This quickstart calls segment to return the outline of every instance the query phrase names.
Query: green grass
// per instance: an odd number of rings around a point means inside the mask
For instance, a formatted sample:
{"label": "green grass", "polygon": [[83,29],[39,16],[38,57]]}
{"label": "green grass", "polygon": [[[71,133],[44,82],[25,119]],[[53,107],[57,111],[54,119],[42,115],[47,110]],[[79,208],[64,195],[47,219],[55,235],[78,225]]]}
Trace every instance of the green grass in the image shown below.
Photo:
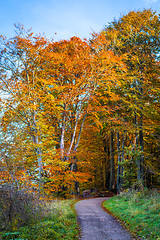
{"label": "green grass", "polygon": [[158,239],[160,240],[160,194],[155,191],[151,191],[145,190],[141,192],[135,191],[133,192],[123,193],[118,196],[111,198],[103,203],[103,206],[111,213],[119,219],[120,219],[124,226],[125,225],[137,238],[138,239],[147,239],[151,240]]}
{"label": "green grass", "polygon": [[52,239],[59,240],[64,239],[69,240],[78,239],[79,235],[79,232],[76,217],[76,213],[74,209],[74,201],[70,200],[63,200],[59,201],[53,201],[52,203],[48,204],[46,212],[44,217],[38,222],[34,225],[25,227],[22,227],[13,232],[5,232],[5,231],[0,233],[0,239],[5,239],[9,240],[10,239],[29,240],[33,240]]}

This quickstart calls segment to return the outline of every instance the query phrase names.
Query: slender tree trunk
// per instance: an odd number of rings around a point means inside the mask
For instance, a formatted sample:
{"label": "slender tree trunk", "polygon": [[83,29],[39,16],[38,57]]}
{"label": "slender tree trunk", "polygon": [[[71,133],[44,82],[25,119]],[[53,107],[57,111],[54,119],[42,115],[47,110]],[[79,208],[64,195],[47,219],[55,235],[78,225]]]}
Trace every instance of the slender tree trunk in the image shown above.
{"label": "slender tree trunk", "polygon": [[28,122],[28,126],[30,129],[30,134],[32,138],[32,141],[35,145],[34,150],[35,148],[35,152],[37,155],[38,164],[39,178],[39,190],[40,192],[42,179],[43,167],[42,155],[41,148],[39,146],[39,139],[37,134],[37,130],[35,116],[35,110],[33,113],[33,117],[34,131],[31,127],[31,125],[29,121]]}
{"label": "slender tree trunk", "polygon": [[142,153],[140,156],[140,176],[141,180],[143,180],[144,168],[144,153],[143,155],[144,146],[143,131],[143,115],[141,112],[140,123],[140,127],[139,136],[140,146]]}
{"label": "slender tree trunk", "polygon": [[106,190],[106,184],[107,186],[106,182],[107,178],[106,174],[107,170],[106,157],[104,159],[104,190]]}
{"label": "slender tree trunk", "polygon": [[[34,109],[33,112],[33,121],[34,129],[35,127],[34,133],[32,137],[34,145],[35,144],[36,144],[35,149],[37,155],[38,161],[39,177],[39,191],[41,191],[42,179],[43,168],[42,155],[41,148],[39,146],[39,139],[37,134],[38,130],[37,131],[36,117],[36,113]],[[34,103],[35,105],[35,102]]]}
{"label": "slender tree trunk", "polygon": [[114,184],[115,178],[115,170],[114,155],[114,133],[112,129],[111,133],[111,137],[110,148],[110,178],[109,189],[111,190],[115,188]]}
{"label": "slender tree trunk", "polygon": [[87,114],[87,112],[84,116],[84,117],[81,124],[80,130],[78,136],[77,141],[74,148],[74,151],[78,151],[77,150],[80,140],[81,134],[83,127]]}
{"label": "slender tree trunk", "polygon": [[106,190],[107,186],[107,147],[106,140],[104,137],[103,142],[105,156],[103,162],[104,160],[104,171],[103,169],[104,175],[104,181],[103,186],[104,184],[104,190]]}
{"label": "slender tree trunk", "polygon": [[[121,163],[125,162],[124,161],[124,153],[125,153],[124,149],[127,136],[126,131],[125,129],[122,139],[122,150],[121,159]],[[124,183],[123,176],[124,167],[122,164],[121,171],[121,179],[120,188],[123,187],[123,181]]]}
{"label": "slender tree trunk", "polygon": [[110,176],[110,148],[109,139],[107,142],[107,157],[109,166],[107,171],[107,175],[106,178],[107,176],[106,185],[107,183],[106,188],[110,189],[109,188]]}
{"label": "slender tree trunk", "polygon": [[[144,156],[143,152],[144,148],[143,130],[143,101],[142,103],[143,95],[143,78],[141,78],[139,83],[140,87],[140,98],[141,102],[140,109],[141,113],[140,114],[140,128],[139,135],[140,149],[142,152],[141,156],[140,154],[140,158],[139,162],[140,161],[139,165],[140,169],[139,171],[140,179],[141,180],[143,181],[144,167]],[[142,69],[141,73],[143,71]]]}
{"label": "slender tree trunk", "polygon": [[[136,138],[135,142],[136,140],[135,144],[135,148],[138,148],[138,132],[137,127],[138,129],[137,113],[135,111],[135,118],[134,119],[135,123],[134,121],[135,127],[135,140]],[[141,177],[141,169],[140,164],[141,166],[140,162],[140,158],[138,155],[136,160],[137,162],[137,177],[138,183],[140,181]]]}
{"label": "slender tree trunk", "polygon": [[[86,118],[87,114],[86,113],[82,121],[78,136],[77,141],[74,147],[74,156],[75,162],[71,164],[71,172],[73,168],[76,173],[78,170],[77,161],[76,154],[78,146],[80,141],[81,133],[83,128],[84,122]],[[79,194],[79,182],[75,181],[75,190],[76,194]],[[74,139],[75,141],[75,136]],[[77,130],[77,127],[76,128]]]}
{"label": "slender tree trunk", "polygon": [[[73,144],[75,141],[76,134],[78,122],[80,115],[80,111],[81,113],[82,106],[81,106],[77,114],[75,124],[73,133],[70,146],[67,153],[67,157],[69,157]],[[77,143],[75,145],[74,150],[75,152],[77,148],[80,140],[81,133],[85,119],[87,114],[86,113],[82,121],[81,126],[78,137]]]}
{"label": "slender tree trunk", "polygon": [[39,145],[39,141],[38,136],[36,136],[32,135],[33,143],[36,144],[35,149],[36,155],[37,153],[38,162],[39,176],[39,190],[40,192],[42,181],[43,166],[42,156],[42,153],[40,147],[37,145]]}
{"label": "slender tree trunk", "polygon": [[66,111],[66,107],[64,104],[64,110],[62,122],[61,138],[60,143],[61,158],[62,161],[64,157],[64,142],[65,130],[66,120],[66,116],[65,109]]}
{"label": "slender tree trunk", "polygon": [[117,177],[117,192],[119,195],[120,191],[120,184],[121,180],[120,173],[121,168],[120,164],[121,160],[120,145],[119,132],[118,130],[117,133],[117,143],[118,157],[118,162]]}
{"label": "slender tree trunk", "polygon": [[77,115],[75,124],[73,133],[71,141],[70,146],[67,152],[67,157],[69,157],[73,144],[74,143],[76,134],[77,128],[79,117],[79,112]]}

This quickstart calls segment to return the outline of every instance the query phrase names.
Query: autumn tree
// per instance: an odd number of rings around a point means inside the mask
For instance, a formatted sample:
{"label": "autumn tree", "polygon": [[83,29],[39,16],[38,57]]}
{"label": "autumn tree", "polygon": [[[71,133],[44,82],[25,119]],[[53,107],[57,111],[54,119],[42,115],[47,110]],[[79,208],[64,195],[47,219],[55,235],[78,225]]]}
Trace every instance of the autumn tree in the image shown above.
{"label": "autumn tree", "polygon": [[[40,36],[34,36],[31,31],[27,31],[21,26],[17,26],[18,34],[12,39],[8,40],[1,36],[1,53],[0,58],[1,90],[3,93],[1,101],[1,107],[3,111],[1,123],[2,130],[6,136],[11,141],[12,151],[10,147],[11,162],[15,163],[14,154],[16,147],[21,153],[22,158],[18,157],[18,163],[22,162],[22,165],[27,162],[28,166],[34,162],[35,166],[30,173],[36,177],[37,163],[39,171],[39,183],[42,184],[42,176],[47,174],[52,181],[48,181],[56,184],[56,174],[61,180],[58,184],[62,184],[64,173],[69,178],[73,175],[68,167],[76,163],[75,157],[80,140],[81,134],[85,119],[89,111],[88,105],[93,99],[94,93],[98,85],[98,81],[99,77],[104,78],[108,71],[107,67],[109,56],[113,57],[111,54],[104,52],[103,61],[101,65],[101,57],[95,54],[88,43],[78,38],[74,37],[67,41],[51,42]],[[3,146],[7,146],[4,142]]]}
{"label": "autumn tree", "polygon": [[[122,56],[124,62],[128,68],[128,72],[124,83],[118,91],[121,98],[119,117],[123,117],[124,120],[130,124],[132,130],[129,134],[131,138],[131,153],[137,149],[142,153],[136,157],[137,165],[137,181],[144,180],[147,162],[147,150],[145,146],[147,143],[145,139],[152,135],[153,137],[153,132],[157,130],[158,125],[157,120],[159,117],[158,109],[159,105],[159,37],[160,27],[159,16],[152,10],[135,11],[131,11],[126,15],[121,17],[118,21],[114,21],[110,24],[104,30],[106,37],[110,42],[110,47],[116,55]],[[127,116],[123,116],[123,112],[127,112]],[[119,140],[117,144],[119,150]],[[116,133],[119,135],[119,132]]]}
{"label": "autumn tree", "polygon": [[55,94],[58,100],[60,109],[60,114],[57,120],[58,126],[57,126],[59,141],[60,156],[62,161],[71,167],[76,166],[77,160],[76,155],[80,140],[80,138],[86,118],[90,117],[91,112],[100,111],[100,105],[99,107],[91,103],[96,103],[97,96],[100,88],[102,88],[102,84],[106,88],[106,84],[110,85],[118,83],[118,78],[115,77],[118,73],[115,66],[117,61],[118,63],[119,69],[124,67],[119,57],[115,57],[112,51],[106,51],[106,39],[104,34],[96,35],[95,33],[93,42],[89,44],[87,42],[74,37],[67,41],[62,41],[50,44],[50,60],[48,60],[50,70],[48,71],[51,78],[55,85],[51,84],[50,87],[50,94]]}
{"label": "autumn tree", "polygon": [[[44,125],[43,102],[45,102],[47,93],[42,78],[42,68],[45,52],[45,48],[47,44],[47,40],[39,36],[32,36],[33,33],[24,30],[23,26],[17,26],[18,34],[13,38],[9,40],[1,36],[1,44],[0,65],[1,79],[0,88],[2,92],[1,106],[3,109],[3,114],[1,123],[2,125],[2,129],[6,134],[10,125],[17,129],[19,132],[18,138],[22,140],[27,150],[28,154],[24,154],[23,158],[33,157],[33,151],[37,155],[37,159],[39,172],[39,183],[41,182],[43,169],[42,156],[42,146],[45,138],[44,134],[48,131],[50,126]],[[10,139],[10,133],[8,137]]]}
{"label": "autumn tree", "polygon": [[[109,43],[104,34],[93,34],[93,38],[91,39],[90,43],[92,50],[96,57],[98,83],[97,88],[94,95],[94,100],[90,105],[90,111],[87,118],[88,128],[85,124],[85,130],[82,136],[83,139],[80,145],[80,151],[82,158],[89,164],[88,169],[91,169],[93,179],[91,178],[93,182],[93,186],[101,190],[106,189],[110,187],[112,189],[115,184],[115,169],[113,145],[113,130],[115,119],[113,118],[113,114],[117,109],[117,101],[119,100],[119,96],[115,92],[113,89],[120,88],[123,77],[126,71],[125,65],[122,61],[121,57],[115,56],[113,52],[109,48]],[[107,135],[110,131],[112,129],[111,133],[112,135],[112,144]],[[108,124],[106,121],[107,118]]]}
{"label": "autumn tree", "polygon": [[103,189],[115,189],[119,192],[122,187],[130,187],[142,181],[149,185],[153,176],[158,176],[159,140],[159,122],[160,118],[159,109],[159,36],[160,28],[159,17],[153,10],[145,10],[141,11],[132,11],[111,23],[99,34],[94,33],[89,41],[74,37],[68,40],[50,41],[39,35],[35,36],[31,30],[27,31],[20,25],[16,26],[17,32],[16,36],[8,40],[1,35],[0,42],[0,85],[1,97],[0,102],[1,116],[1,166],[0,171],[1,177],[17,184],[24,181],[28,184],[30,180],[39,184],[39,188],[49,194],[53,192],[62,192],[67,189],[68,193],[74,191],[74,187],[78,188],[78,181],[84,187],[88,178],[88,186]]}

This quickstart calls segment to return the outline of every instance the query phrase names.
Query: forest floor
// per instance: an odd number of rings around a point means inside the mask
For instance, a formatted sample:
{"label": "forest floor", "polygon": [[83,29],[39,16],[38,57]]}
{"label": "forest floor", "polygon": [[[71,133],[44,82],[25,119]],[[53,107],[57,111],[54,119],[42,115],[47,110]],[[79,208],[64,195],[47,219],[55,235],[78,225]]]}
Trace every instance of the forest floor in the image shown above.
{"label": "forest floor", "polygon": [[123,227],[114,217],[110,215],[102,209],[102,202],[109,198],[104,197],[106,198],[98,198],[88,199],[82,200],[76,203],[75,207],[78,215],[78,220],[81,230],[81,240],[90,240],[88,239],[97,240],[125,240],[129,240],[133,239],[129,232],[123,228]]}

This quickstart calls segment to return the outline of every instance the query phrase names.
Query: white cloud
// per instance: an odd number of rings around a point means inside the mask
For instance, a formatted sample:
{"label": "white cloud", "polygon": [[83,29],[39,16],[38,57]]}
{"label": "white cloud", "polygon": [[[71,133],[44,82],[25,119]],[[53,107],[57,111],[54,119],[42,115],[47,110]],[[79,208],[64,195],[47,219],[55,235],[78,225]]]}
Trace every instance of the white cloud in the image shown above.
{"label": "white cloud", "polygon": [[150,4],[157,3],[158,0],[144,0],[146,4]]}

